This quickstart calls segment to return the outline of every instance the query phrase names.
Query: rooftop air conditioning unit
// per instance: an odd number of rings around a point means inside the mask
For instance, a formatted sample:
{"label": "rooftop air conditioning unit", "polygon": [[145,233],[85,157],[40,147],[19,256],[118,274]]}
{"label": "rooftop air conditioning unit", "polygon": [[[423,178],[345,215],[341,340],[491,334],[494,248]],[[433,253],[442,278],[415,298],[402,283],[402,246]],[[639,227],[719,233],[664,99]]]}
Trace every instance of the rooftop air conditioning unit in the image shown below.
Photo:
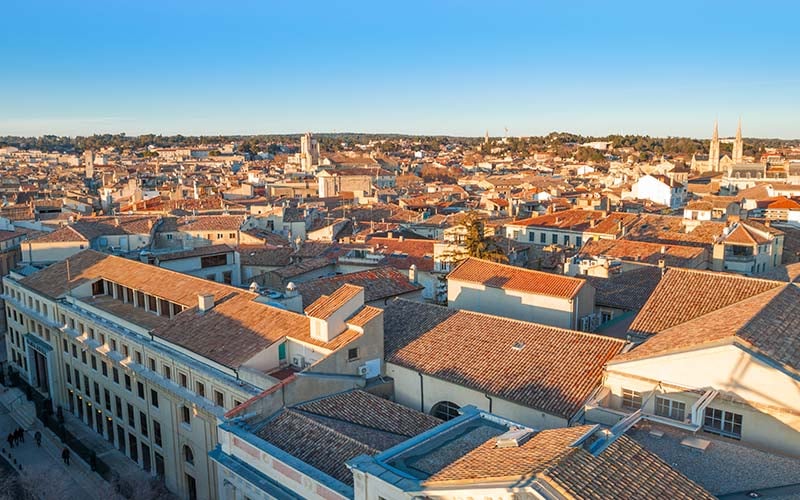
{"label": "rooftop air conditioning unit", "polygon": [[368,368],[367,365],[362,365],[358,367],[358,375],[361,376],[366,376],[368,372]]}
{"label": "rooftop air conditioning unit", "polygon": [[305,363],[305,360],[303,356],[297,355],[299,356],[293,356],[292,359],[292,365],[298,368],[303,368]]}

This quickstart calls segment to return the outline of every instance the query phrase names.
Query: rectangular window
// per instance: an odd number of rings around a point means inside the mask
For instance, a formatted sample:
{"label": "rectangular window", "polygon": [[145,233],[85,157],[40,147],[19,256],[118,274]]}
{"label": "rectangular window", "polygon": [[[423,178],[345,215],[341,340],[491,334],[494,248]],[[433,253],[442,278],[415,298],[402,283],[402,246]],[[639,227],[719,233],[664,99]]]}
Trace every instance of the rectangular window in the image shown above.
{"label": "rectangular window", "polygon": [[540,235],[540,243],[546,243],[546,234],[545,232],[541,232]]}
{"label": "rectangular window", "polygon": [[134,407],[130,404],[128,402],[127,407],[128,423],[130,427],[135,428],[135,414]]}
{"label": "rectangular window", "polygon": [[740,439],[742,434],[742,423],[743,419],[742,415],[728,411],[707,407],[704,416],[704,430],[708,432],[737,439]]}
{"label": "rectangular window", "polygon": [[190,424],[190,411],[189,407],[185,406],[181,406],[181,416],[182,422],[186,424]]}
{"label": "rectangular window", "polygon": [[203,383],[201,382],[196,382],[196,391],[199,396],[204,397],[205,397],[205,387]]}
{"label": "rectangular window", "polygon": [[149,369],[154,372],[156,371],[156,360],[153,358],[148,358],[148,361]]}
{"label": "rectangular window", "polygon": [[655,414],[661,416],[679,421],[683,421],[685,416],[685,403],[661,397],[655,397]]}
{"label": "rectangular window", "polygon": [[163,368],[163,375],[167,380],[171,380],[171,367],[166,365],[164,365]]}
{"label": "rectangular window", "polygon": [[218,390],[214,390],[215,404],[220,407],[224,407],[224,394]]}
{"label": "rectangular window", "polygon": [[154,444],[160,447],[162,446],[162,437],[160,423],[155,420],[152,421],[153,429],[153,440]]}
{"label": "rectangular window", "polygon": [[113,381],[117,384],[119,384],[119,372],[117,368],[116,367],[112,367],[112,375]]}
{"label": "rectangular window", "polygon": [[112,351],[117,351],[117,343],[116,339],[110,339],[110,347]]}
{"label": "rectangular window", "polygon": [[80,379],[80,375],[77,369],[74,369],[75,385],[78,390],[82,389],[81,388],[81,383],[80,385],[81,380]]}
{"label": "rectangular window", "polygon": [[144,412],[140,412],[140,430],[141,434],[145,437],[148,437],[148,431],[147,418]]}
{"label": "rectangular window", "polygon": [[182,373],[179,372],[179,382],[182,387],[187,388],[188,388],[188,379],[186,374]]}
{"label": "rectangular window", "polygon": [[122,351],[123,357],[128,358],[129,356],[129,349],[127,345],[123,344],[122,347]]}
{"label": "rectangular window", "polygon": [[129,449],[130,457],[134,462],[138,462],[138,443],[134,434],[129,434]]}
{"label": "rectangular window", "polygon": [[71,368],[69,364],[65,364],[66,372],[65,370],[66,377],[66,381],[71,384],[72,382],[71,372]]}
{"label": "rectangular window", "polygon": [[131,377],[127,374],[124,375],[125,386],[126,390],[131,391]]}
{"label": "rectangular window", "polygon": [[108,375],[108,366],[106,362],[105,361],[101,361],[101,372],[103,376],[107,377]]}
{"label": "rectangular window", "polygon": [[348,361],[358,360],[359,356],[359,350],[356,346],[356,348],[349,348],[348,351]]}
{"label": "rectangular window", "polygon": [[155,471],[158,478],[163,478],[165,474],[165,464],[163,456],[158,453],[154,453],[154,457]]}
{"label": "rectangular window", "polygon": [[641,408],[642,404],[642,393],[628,389],[623,388],[622,393],[623,397],[622,404],[623,407],[633,409],[637,409]]}
{"label": "rectangular window", "polygon": [[122,403],[121,399],[117,396],[115,396],[115,405],[116,415],[118,418],[122,418]]}
{"label": "rectangular window", "polygon": [[118,449],[124,454],[126,450],[125,439],[125,432],[123,427],[119,425],[117,427]]}
{"label": "rectangular window", "polygon": [[142,356],[141,352],[137,351],[135,351],[135,362],[140,365],[142,365]]}
{"label": "rectangular window", "polygon": [[87,354],[85,350],[82,350],[81,353],[81,360],[84,365],[87,364]]}
{"label": "rectangular window", "polygon": [[91,358],[91,365],[92,369],[96,371],[97,369],[97,359],[95,355],[92,355]]}
{"label": "rectangular window", "polygon": [[142,466],[144,470],[149,472],[151,469],[151,465],[150,448],[143,442],[141,443],[142,453]]}
{"label": "rectangular window", "polygon": [[151,402],[152,406],[158,408],[159,406],[159,401],[158,394],[157,390],[151,389]]}
{"label": "rectangular window", "polygon": [[110,393],[108,389],[104,389],[104,401],[106,410],[111,411],[111,398]]}
{"label": "rectangular window", "polygon": [[137,381],[137,394],[140,399],[145,399],[145,391],[143,383]]}
{"label": "rectangular window", "polygon": [[552,234],[551,240],[552,244],[557,244],[557,234]]}
{"label": "rectangular window", "polygon": [[94,397],[95,401],[99,403],[101,401],[100,396],[99,384],[95,381],[93,384],[94,393]]}
{"label": "rectangular window", "polygon": [[62,339],[63,350],[65,353],[69,353],[69,347],[68,343],[66,339]]}

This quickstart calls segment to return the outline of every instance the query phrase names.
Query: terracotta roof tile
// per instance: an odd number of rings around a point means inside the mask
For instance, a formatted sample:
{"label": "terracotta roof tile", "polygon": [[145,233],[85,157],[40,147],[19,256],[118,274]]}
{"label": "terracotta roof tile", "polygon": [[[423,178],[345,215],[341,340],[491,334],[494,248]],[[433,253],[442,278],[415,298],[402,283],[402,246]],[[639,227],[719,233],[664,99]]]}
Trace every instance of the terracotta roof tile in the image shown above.
{"label": "terracotta roof tile", "polygon": [[448,279],[477,283],[490,287],[565,298],[573,298],[585,284],[585,280],[581,279],[526,269],[474,258],[468,258],[463,261],[448,275]]}
{"label": "terracotta roof tile", "polygon": [[616,339],[483,314],[456,310],[396,298],[384,311],[385,360],[392,363],[565,418],[573,416],[591,392],[599,384],[604,362],[622,350],[624,342]]}
{"label": "terracotta roof tile", "polygon": [[370,302],[389,298],[420,290],[425,287],[418,284],[411,283],[405,275],[389,266],[311,280],[297,284],[297,291],[302,295],[304,304],[311,304],[323,295],[329,295],[345,283],[356,285],[364,288],[365,302]]}
{"label": "terracotta roof tile", "polygon": [[641,336],[648,336],[738,302],[771,289],[781,286],[782,282],[751,278],[729,274],[674,268],[668,270],[630,327],[630,333]]}
{"label": "terracotta roof tile", "polygon": [[364,292],[364,288],[359,286],[348,284],[344,284],[334,291],[330,296],[326,295],[322,295],[313,303],[305,309],[306,315],[314,318],[323,319],[327,319],[343,305]]}

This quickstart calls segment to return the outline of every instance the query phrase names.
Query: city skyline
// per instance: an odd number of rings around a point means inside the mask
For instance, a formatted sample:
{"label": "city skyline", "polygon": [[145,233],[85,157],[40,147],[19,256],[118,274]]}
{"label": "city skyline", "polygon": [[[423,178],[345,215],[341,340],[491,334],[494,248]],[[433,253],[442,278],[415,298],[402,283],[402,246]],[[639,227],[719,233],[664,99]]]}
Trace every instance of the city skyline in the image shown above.
{"label": "city skyline", "polygon": [[76,5],[11,3],[5,10],[10,22],[0,36],[5,72],[13,77],[0,80],[0,135],[89,135],[95,133],[214,135],[297,133],[307,130],[469,136],[493,135],[529,136],[564,130],[583,135],[631,134],[709,138],[714,119],[719,120],[721,137],[733,136],[738,118],[743,117],[745,137],[800,138],[791,110],[800,107],[800,70],[789,24],[798,6],[780,1],[742,16],[743,5],[713,2],[698,6],[684,1],[662,11],[623,1],[602,12],[588,4],[534,5],[513,2],[493,7],[475,3],[404,4],[402,9],[349,2],[345,5],[308,2],[302,8],[244,2],[223,11],[206,2],[137,3],[136,7],[88,1]]}

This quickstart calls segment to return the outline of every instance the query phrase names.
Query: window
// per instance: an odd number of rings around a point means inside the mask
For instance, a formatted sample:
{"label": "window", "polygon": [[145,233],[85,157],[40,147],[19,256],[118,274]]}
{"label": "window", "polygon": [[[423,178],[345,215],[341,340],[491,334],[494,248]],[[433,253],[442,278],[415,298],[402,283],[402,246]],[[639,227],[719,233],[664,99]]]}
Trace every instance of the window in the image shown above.
{"label": "window", "polygon": [[131,404],[127,404],[128,423],[130,427],[135,428],[135,413],[134,408]]}
{"label": "window", "polygon": [[683,421],[685,416],[685,403],[661,397],[655,397],[655,414],[661,416],[666,417],[674,420]]}
{"label": "window", "polygon": [[104,389],[104,398],[105,406],[106,410],[111,411],[111,398],[110,393],[108,389]]}
{"label": "window", "polygon": [[642,404],[642,393],[628,389],[622,388],[622,395],[623,399],[622,401],[622,405],[624,408],[637,409],[641,408]]}
{"label": "window", "polygon": [[243,403],[241,401],[234,399],[233,402],[233,406],[234,408],[239,406]]}
{"label": "window", "polygon": [[65,370],[67,384],[68,383],[72,384],[71,369],[69,364],[65,364],[66,372]]}
{"label": "window", "polygon": [[167,380],[171,380],[171,367],[166,365],[164,365],[163,368],[163,375]]}
{"label": "window", "polygon": [[442,420],[446,421],[454,418],[460,415],[460,407],[456,404],[449,401],[444,401],[436,404],[432,407],[431,411],[431,415]]}
{"label": "window", "polygon": [[81,353],[81,360],[84,365],[87,364],[87,355],[85,350],[82,350]]}
{"label": "window", "polygon": [[227,264],[227,258],[225,254],[217,255],[205,256],[201,257],[201,268],[205,268],[219,266],[223,266]]}
{"label": "window", "polygon": [[196,391],[199,396],[204,397],[205,397],[205,387],[203,383],[201,382],[196,382]]}
{"label": "window", "polygon": [[138,462],[138,444],[136,438],[134,434],[129,434],[129,449],[130,457],[134,462]]}
{"label": "window", "polygon": [[105,361],[101,361],[101,372],[103,376],[107,377],[108,375],[108,366],[106,362]]}
{"label": "window", "polygon": [[66,339],[62,339],[63,346],[63,350],[65,353],[69,353],[69,347],[68,343]]}
{"label": "window", "polygon": [[117,396],[115,396],[115,405],[116,415],[118,418],[122,418],[122,403],[121,399]]}
{"label": "window", "polygon": [[145,399],[145,391],[143,383],[137,381],[137,394],[140,399]]}
{"label": "window", "polygon": [[99,403],[101,401],[100,397],[100,393],[99,386],[97,382],[93,382],[94,393],[94,397],[95,401]]}
{"label": "window", "polygon": [[112,371],[112,375],[113,381],[117,384],[119,384],[119,372],[117,368],[113,366]]}
{"label": "window", "polygon": [[151,469],[151,464],[150,449],[145,443],[141,443],[142,453],[142,466],[144,470],[149,472]]}
{"label": "window", "polygon": [[162,446],[162,437],[160,423],[155,420],[152,421],[153,431],[153,438],[154,444],[160,447]]}
{"label": "window", "polygon": [[190,424],[190,409],[186,406],[182,406],[181,409],[181,416],[182,422],[186,424]]}
{"label": "window", "polygon": [[145,414],[145,413],[140,411],[140,430],[141,434],[145,437],[148,437],[148,431],[147,418]]}
{"label": "window", "polygon": [[124,377],[125,382],[125,386],[126,390],[131,391],[131,377],[127,374],[125,374]]}
{"label": "window", "polygon": [[157,391],[153,389],[151,389],[151,402],[152,406],[158,408],[159,406],[159,400]]}
{"label": "window", "polygon": [[569,235],[564,235],[563,238],[563,244],[566,246],[570,245],[569,244]]}
{"label": "window", "polygon": [[135,351],[135,361],[137,364],[142,365],[142,356],[141,352],[137,351]]}
{"label": "window", "polygon": [[197,500],[197,488],[195,479],[191,475],[187,474],[184,476],[186,477],[188,494],[188,500]]}
{"label": "window", "polygon": [[96,356],[92,355],[91,358],[91,365],[92,369],[96,371],[97,369],[97,360]]}
{"label": "window", "polygon": [[110,346],[112,351],[117,351],[117,343],[116,339],[110,339]]}
{"label": "window", "polygon": [[358,360],[359,356],[359,350],[356,346],[356,348],[352,348],[348,349],[348,361]]}
{"label": "window", "polygon": [[127,345],[123,344],[122,347],[122,351],[123,357],[128,358],[129,356],[129,349]]}
{"label": "window", "polygon": [[224,394],[218,390],[214,390],[215,403],[217,406],[224,407]]}
{"label": "window", "polygon": [[742,415],[719,409],[707,407],[704,416],[704,430],[708,432],[737,439],[741,438],[743,416]]}
{"label": "window", "polygon": [[551,239],[552,244],[557,244],[557,234],[552,234]]}
{"label": "window", "polygon": [[105,345],[106,343],[106,339],[105,334],[101,333],[99,335],[99,341],[101,345]]}
{"label": "window", "polygon": [[156,360],[152,358],[148,358],[148,361],[149,369],[154,372],[156,371]]}
{"label": "window", "polygon": [[187,388],[188,388],[188,380],[187,375],[183,373],[179,373],[179,382],[182,387]]}
{"label": "window", "polygon": [[[154,455],[155,471],[158,478],[163,478],[165,474],[165,464],[163,456],[156,452]],[[167,235],[170,236],[172,235]]]}
{"label": "window", "polygon": [[194,456],[192,451],[190,447],[186,445],[184,445],[183,449],[185,462],[191,465],[194,465]]}

